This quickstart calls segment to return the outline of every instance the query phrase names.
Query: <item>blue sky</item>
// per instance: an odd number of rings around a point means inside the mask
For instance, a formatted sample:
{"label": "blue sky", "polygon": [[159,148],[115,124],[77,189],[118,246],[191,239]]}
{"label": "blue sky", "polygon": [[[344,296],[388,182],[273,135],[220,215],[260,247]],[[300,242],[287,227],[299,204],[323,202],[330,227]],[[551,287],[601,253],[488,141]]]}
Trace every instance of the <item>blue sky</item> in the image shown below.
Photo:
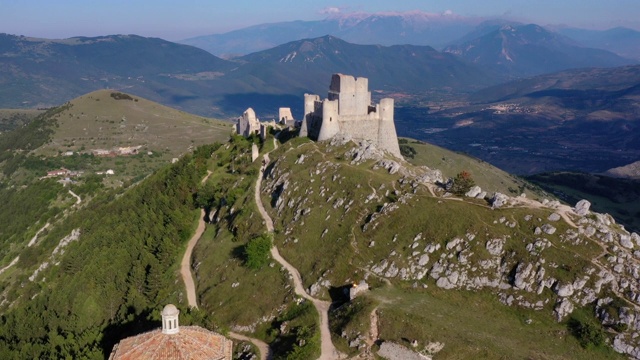
{"label": "blue sky", "polygon": [[544,25],[559,24],[588,28],[605,28],[623,26],[640,29],[640,0],[449,0],[397,0],[393,1],[361,0],[339,2],[316,0],[209,0],[180,1],[156,0],[0,0],[0,32],[37,37],[54,38],[116,34],[132,34],[159,37],[169,40],[178,40],[193,36],[224,32],[261,23],[295,20],[317,20],[325,18],[330,13],[405,11],[418,10],[434,13],[449,11],[460,16],[502,17]]}

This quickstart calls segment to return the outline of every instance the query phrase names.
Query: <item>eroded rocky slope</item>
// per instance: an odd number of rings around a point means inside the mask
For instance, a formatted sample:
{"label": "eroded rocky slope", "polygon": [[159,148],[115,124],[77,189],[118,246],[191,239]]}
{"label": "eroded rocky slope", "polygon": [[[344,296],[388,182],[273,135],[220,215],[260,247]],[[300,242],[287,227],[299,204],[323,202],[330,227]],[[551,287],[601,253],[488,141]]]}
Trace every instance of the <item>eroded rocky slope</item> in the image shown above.
{"label": "eroded rocky slope", "polygon": [[[371,283],[373,288],[395,286],[417,291],[426,289],[477,292],[490,291],[505,307],[538,311],[572,327],[572,312],[582,308],[597,321],[605,339],[618,352],[640,359],[639,281],[640,277],[640,235],[626,231],[610,215],[589,212],[589,203],[584,201],[571,208],[552,199],[512,197],[485,189],[474,189],[461,199],[444,191],[442,174],[438,170],[412,166],[403,161],[390,159],[369,144],[357,144],[344,139],[329,143],[289,142],[273,153],[262,189],[263,201],[274,219],[276,230],[275,241],[283,255],[298,267],[310,294],[336,300],[336,289],[363,279]],[[333,336],[343,337],[363,354],[372,349],[362,341],[353,341],[364,334],[344,332]],[[424,348],[438,334],[430,334],[429,338],[417,339],[415,350],[430,355]],[[399,340],[406,334],[389,334],[381,327],[379,340]]]}

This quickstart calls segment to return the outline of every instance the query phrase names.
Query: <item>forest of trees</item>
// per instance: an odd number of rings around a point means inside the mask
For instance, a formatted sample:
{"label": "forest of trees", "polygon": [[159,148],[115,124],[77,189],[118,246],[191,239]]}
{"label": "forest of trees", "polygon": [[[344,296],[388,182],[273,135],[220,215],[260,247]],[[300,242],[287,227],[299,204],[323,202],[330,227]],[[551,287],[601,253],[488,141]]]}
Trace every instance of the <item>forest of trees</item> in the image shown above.
{"label": "forest of trees", "polygon": [[[177,303],[181,285],[175,283],[175,270],[184,245],[191,233],[196,216],[194,200],[199,183],[206,172],[206,163],[216,145],[199,147],[192,155],[186,155],[178,162],[157,172],[141,183],[121,194],[114,190],[104,191],[81,210],[71,215],[51,231],[31,255],[32,260],[20,266],[33,266],[34,262],[46,261],[59,240],[75,229],[80,229],[81,235],[79,241],[70,243],[60,264],[50,267],[31,282],[26,275],[16,283],[3,289],[12,303],[0,318],[0,359],[48,358],[71,359],[104,359],[117,341],[124,337],[158,327],[158,310],[168,302]],[[184,312],[188,323],[190,318],[188,310]]]}

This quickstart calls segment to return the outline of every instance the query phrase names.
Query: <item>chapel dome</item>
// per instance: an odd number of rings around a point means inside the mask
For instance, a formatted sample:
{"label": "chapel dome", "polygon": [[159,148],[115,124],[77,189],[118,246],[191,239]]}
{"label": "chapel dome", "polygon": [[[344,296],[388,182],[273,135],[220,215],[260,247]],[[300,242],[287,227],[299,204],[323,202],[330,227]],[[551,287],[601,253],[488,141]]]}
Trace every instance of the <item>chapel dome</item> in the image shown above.
{"label": "chapel dome", "polygon": [[166,316],[174,316],[179,314],[179,312],[177,308],[172,304],[167,304],[163,309],[161,313],[161,315]]}

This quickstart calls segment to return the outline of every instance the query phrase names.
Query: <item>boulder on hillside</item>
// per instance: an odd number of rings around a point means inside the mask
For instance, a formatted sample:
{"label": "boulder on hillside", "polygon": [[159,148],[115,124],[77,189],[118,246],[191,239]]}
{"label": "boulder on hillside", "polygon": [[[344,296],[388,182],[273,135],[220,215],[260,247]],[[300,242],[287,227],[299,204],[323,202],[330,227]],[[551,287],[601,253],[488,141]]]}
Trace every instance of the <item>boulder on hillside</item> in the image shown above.
{"label": "boulder on hillside", "polygon": [[585,216],[589,213],[589,209],[591,205],[592,204],[588,201],[583,199],[578,202],[574,208],[574,212],[578,215],[581,216]]}
{"label": "boulder on hillside", "polygon": [[554,315],[557,321],[559,322],[563,320],[566,316],[572,313],[574,309],[574,305],[573,304],[569,299],[565,297],[558,301],[554,309]]}
{"label": "boulder on hillside", "polygon": [[494,209],[499,208],[507,204],[509,198],[507,195],[497,192],[496,192],[491,200],[493,210]]}
{"label": "boulder on hillside", "polygon": [[391,342],[386,341],[382,343],[378,352],[378,355],[385,359],[392,360],[429,360],[432,358],[429,356],[423,355],[413,351],[399,344]]}
{"label": "boulder on hillside", "polygon": [[473,198],[476,198],[482,191],[482,189],[478,186],[473,186],[465,195],[465,196]]}
{"label": "boulder on hillside", "polygon": [[425,169],[425,171],[415,179],[421,183],[429,183],[436,184],[443,183],[443,177],[441,171],[436,169],[430,169],[426,167],[421,167],[421,169]]}

